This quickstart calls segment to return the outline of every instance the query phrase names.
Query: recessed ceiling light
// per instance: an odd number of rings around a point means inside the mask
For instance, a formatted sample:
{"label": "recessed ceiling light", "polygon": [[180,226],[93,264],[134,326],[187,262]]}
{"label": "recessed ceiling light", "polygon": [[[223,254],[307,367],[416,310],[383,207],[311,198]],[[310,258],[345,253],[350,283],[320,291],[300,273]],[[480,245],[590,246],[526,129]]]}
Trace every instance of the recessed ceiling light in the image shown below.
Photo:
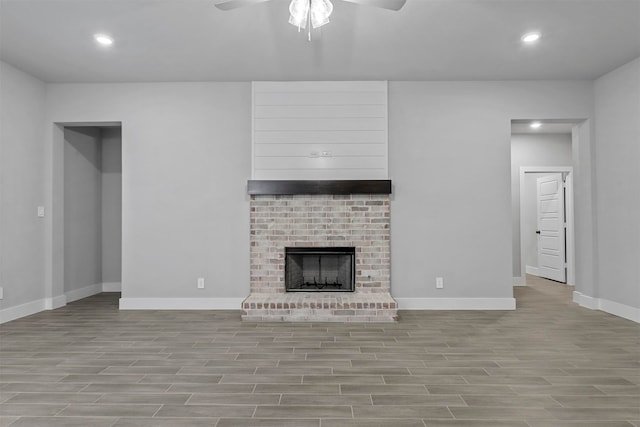
{"label": "recessed ceiling light", "polygon": [[540,39],[541,35],[540,33],[536,32],[529,32],[531,33],[524,34],[521,38],[522,42],[529,44],[535,43],[536,42]]}
{"label": "recessed ceiling light", "polygon": [[530,122],[530,127],[534,129],[537,129],[541,127],[542,125],[542,123],[538,121],[536,121],[531,123]]}
{"label": "recessed ceiling light", "polygon": [[99,44],[105,46],[109,46],[113,44],[113,39],[110,37],[106,35],[102,34],[95,34],[94,37],[95,41]]}

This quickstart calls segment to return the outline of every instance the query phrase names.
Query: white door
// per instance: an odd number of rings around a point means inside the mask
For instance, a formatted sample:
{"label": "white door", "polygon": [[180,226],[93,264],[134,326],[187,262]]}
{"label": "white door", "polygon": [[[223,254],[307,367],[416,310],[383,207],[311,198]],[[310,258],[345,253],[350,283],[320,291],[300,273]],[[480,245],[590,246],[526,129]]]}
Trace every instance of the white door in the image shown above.
{"label": "white door", "polygon": [[561,173],[555,173],[537,179],[537,217],[538,251],[538,270],[540,276],[561,282],[566,282],[565,251],[565,207],[563,179]]}

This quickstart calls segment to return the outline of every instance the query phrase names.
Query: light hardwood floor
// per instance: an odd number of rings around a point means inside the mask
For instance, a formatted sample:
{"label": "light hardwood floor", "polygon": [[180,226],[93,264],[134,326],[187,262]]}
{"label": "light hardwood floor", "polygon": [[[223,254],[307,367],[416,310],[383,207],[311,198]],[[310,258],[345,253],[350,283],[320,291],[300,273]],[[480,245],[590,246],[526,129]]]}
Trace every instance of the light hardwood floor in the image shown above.
{"label": "light hardwood floor", "polygon": [[398,324],[241,323],[239,311],[117,311],[117,294],[102,294],[72,303],[59,309],[0,325],[0,426],[88,426],[92,427],[131,426],[244,426],[347,427],[470,426],[479,427],[640,426],[640,325],[605,313],[581,308],[571,302],[571,287],[529,276],[530,286],[516,288],[517,311],[401,311]]}

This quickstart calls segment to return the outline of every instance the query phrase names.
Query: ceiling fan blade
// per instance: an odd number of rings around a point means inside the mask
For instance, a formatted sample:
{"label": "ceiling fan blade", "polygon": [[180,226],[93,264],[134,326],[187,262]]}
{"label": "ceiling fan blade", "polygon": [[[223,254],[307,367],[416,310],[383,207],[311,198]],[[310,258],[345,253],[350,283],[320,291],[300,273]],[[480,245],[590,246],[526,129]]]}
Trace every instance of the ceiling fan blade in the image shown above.
{"label": "ceiling fan blade", "polygon": [[390,10],[397,11],[403,7],[407,0],[342,0],[344,1],[362,5],[372,6]]}
{"label": "ceiling fan blade", "polygon": [[271,0],[225,0],[214,5],[221,10],[226,11],[243,7],[260,3],[265,2]]}

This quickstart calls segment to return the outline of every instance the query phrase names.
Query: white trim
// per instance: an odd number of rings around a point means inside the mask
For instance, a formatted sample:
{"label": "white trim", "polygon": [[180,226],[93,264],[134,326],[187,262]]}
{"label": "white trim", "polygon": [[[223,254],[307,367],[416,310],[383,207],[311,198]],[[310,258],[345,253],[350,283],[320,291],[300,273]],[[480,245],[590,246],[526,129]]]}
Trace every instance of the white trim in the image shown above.
{"label": "white trim", "polygon": [[251,85],[251,179],[254,180],[255,178],[255,134],[255,127],[254,123],[255,119],[255,90],[256,82],[252,80]]}
{"label": "white trim", "polygon": [[565,223],[566,233],[566,269],[566,275],[567,273],[566,282],[568,285],[575,286],[575,269],[576,265],[575,260],[575,222],[574,205],[575,201],[574,196],[574,177],[572,173],[566,174],[565,183],[565,204],[566,218],[567,222]]}
{"label": "white trim", "polygon": [[515,286],[526,286],[526,276],[518,276],[512,278],[512,285]]}
{"label": "white trim", "polygon": [[385,169],[386,179],[389,179],[389,115],[388,86],[388,80],[384,80],[385,86],[384,91],[385,89],[385,104],[386,108],[385,115],[386,115],[385,126],[384,133],[385,131],[385,152],[386,160]]}
{"label": "white trim", "polygon": [[519,174],[520,194],[519,199],[520,215],[520,259],[521,273],[526,270],[526,256],[525,240],[523,236],[524,212],[525,173],[567,173],[567,178],[565,182],[567,190],[565,201],[565,209],[567,213],[567,234],[566,247],[567,269],[566,281],[567,285],[575,285],[575,243],[574,214],[573,167],[569,166],[554,166],[550,167],[536,166],[521,166]]}
{"label": "white trim", "polygon": [[529,265],[526,265],[526,274],[534,275],[535,276],[539,276],[539,271],[538,267],[534,267]]}
{"label": "white trim", "polygon": [[4,323],[24,317],[32,315],[45,310],[46,299],[40,299],[31,302],[15,306],[0,310],[0,323]]}
{"label": "white trim", "polygon": [[121,292],[121,282],[103,282],[102,285],[102,292]]}
{"label": "white trim", "polygon": [[0,310],[0,324],[35,314],[47,310],[56,309],[66,305],[66,296],[64,295],[52,298],[45,298],[18,305]]}
{"label": "white trim", "polygon": [[574,290],[573,295],[573,302],[574,302],[583,307],[588,308],[593,310],[598,308],[598,303],[597,298],[591,297]]}
{"label": "white trim", "polygon": [[246,298],[120,298],[119,303],[120,310],[240,310],[242,305],[242,301]]}
{"label": "white trim", "polygon": [[102,292],[102,286],[101,282],[96,284],[90,285],[77,289],[69,291],[65,293],[67,303],[82,299]]}
{"label": "white trim", "polygon": [[635,322],[640,324],[640,308],[638,308],[619,303],[605,299],[599,299],[599,309],[610,314],[618,316]]}
{"label": "white trim", "polygon": [[515,310],[516,306],[516,302],[515,298],[394,298],[398,304],[398,308],[404,310]]}
{"label": "white trim", "polygon": [[51,310],[59,308],[64,306],[67,304],[67,300],[66,295],[61,295],[51,298],[46,298],[44,299],[45,303],[44,309],[47,310]]}
{"label": "white trim", "polygon": [[577,291],[573,291],[573,301],[583,307],[594,310],[598,310],[639,323],[640,323],[640,308],[638,308],[615,302],[610,300],[599,298],[594,298],[583,294]]}

